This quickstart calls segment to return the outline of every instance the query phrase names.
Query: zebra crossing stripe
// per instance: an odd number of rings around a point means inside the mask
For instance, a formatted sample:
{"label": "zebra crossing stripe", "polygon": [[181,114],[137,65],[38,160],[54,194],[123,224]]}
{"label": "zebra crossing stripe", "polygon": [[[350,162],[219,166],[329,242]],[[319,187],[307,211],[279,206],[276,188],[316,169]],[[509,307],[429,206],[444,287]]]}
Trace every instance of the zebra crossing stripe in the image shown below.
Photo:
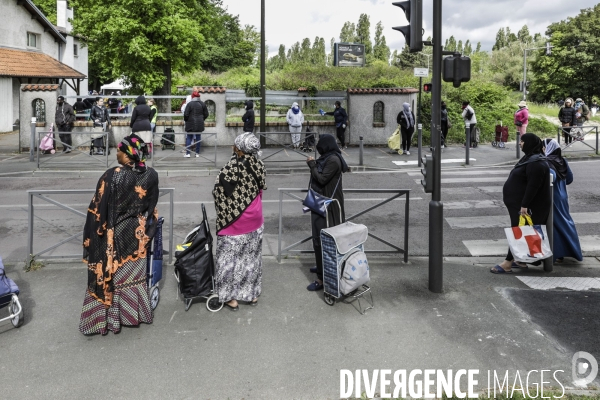
{"label": "zebra crossing stripe", "polygon": [[[468,170],[454,169],[452,170],[442,170],[442,176],[453,175],[458,175],[462,176],[467,175],[503,175],[508,176],[511,170]],[[421,175],[421,171],[408,171],[406,175],[413,176],[417,176]]]}
{"label": "zebra crossing stripe", "polygon": [[521,276],[517,276],[518,279],[530,288],[540,290],[550,290],[560,288],[564,288],[577,291],[583,291],[591,289],[600,289],[600,279],[596,278],[578,277],[541,277]]}
{"label": "zebra crossing stripe", "polygon": [[[506,256],[508,249],[508,243],[506,239],[486,240],[467,240],[462,242],[472,256]],[[600,251],[600,235],[579,236],[581,247],[583,252],[591,252]]]}
{"label": "zebra crossing stripe", "polygon": [[[510,226],[510,219],[508,215],[504,215],[500,216],[480,216],[476,217],[472,216],[468,217],[449,217],[445,218],[452,229],[464,229],[487,228],[495,228],[493,227],[504,228]],[[571,213],[571,216],[576,224],[600,223],[600,212],[588,212],[584,213]]]}
{"label": "zebra crossing stripe", "polygon": [[444,202],[443,206],[445,210],[470,209],[500,208],[504,208],[504,203],[500,200],[487,200],[479,201],[465,200],[467,201],[448,202]]}
{"label": "zebra crossing stripe", "polygon": [[[418,165],[418,160],[405,160],[407,161],[399,160],[393,160],[395,161],[391,161],[396,165],[400,166],[409,165]],[[462,159],[442,159],[441,162],[442,164],[453,163],[463,163],[465,162],[465,158],[460,158]],[[470,158],[471,163],[477,160],[473,158]]]}
{"label": "zebra crossing stripe", "polygon": [[[505,182],[507,177],[500,177],[496,178],[492,177],[478,177],[476,178],[451,178],[441,179],[441,184],[462,183],[466,183],[485,182],[489,183],[494,182]],[[420,184],[421,180],[419,179],[415,179],[416,183]]]}

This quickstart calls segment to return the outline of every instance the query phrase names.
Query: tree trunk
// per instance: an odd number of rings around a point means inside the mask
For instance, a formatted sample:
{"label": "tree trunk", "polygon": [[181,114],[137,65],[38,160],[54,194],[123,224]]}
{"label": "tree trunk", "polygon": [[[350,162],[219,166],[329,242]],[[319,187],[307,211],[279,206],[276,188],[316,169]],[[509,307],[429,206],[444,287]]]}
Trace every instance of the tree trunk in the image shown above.
{"label": "tree trunk", "polygon": [[[171,68],[171,64],[169,60],[162,65],[163,72],[165,79],[162,88],[157,89],[153,94],[156,95],[162,95],[167,96],[171,95],[171,85],[172,79]],[[171,99],[160,99],[156,99],[157,108],[159,113],[171,113]],[[168,120],[172,119],[169,116],[167,119]]]}

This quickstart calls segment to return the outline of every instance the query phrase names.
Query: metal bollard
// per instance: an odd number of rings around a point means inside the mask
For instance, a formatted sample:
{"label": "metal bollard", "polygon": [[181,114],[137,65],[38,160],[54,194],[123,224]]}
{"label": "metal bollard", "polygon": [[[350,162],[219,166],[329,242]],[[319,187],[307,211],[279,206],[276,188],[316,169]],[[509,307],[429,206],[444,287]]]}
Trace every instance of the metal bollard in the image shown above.
{"label": "metal bollard", "polygon": [[421,167],[422,165],[422,159],[421,161],[422,155],[422,129],[423,125],[419,123],[418,125],[417,123],[418,135],[418,167]]}
{"label": "metal bollard", "polygon": [[[549,182],[551,205],[551,209],[547,220],[546,227],[549,242],[550,246],[552,252],[554,252],[553,239],[553,196],[554,198],[553,189],[553,175],[549,173]],[[554,255],[543,260],[543,267],[545,272],[553,272],[553,263]]]}
{"label": "metal bollard", "polygon": [[466,165],[469,165],[470,163],[470,123],[468,122],[465,123],[466,143]]}
{"label": "metal bollard", "polygon": [[363,136],[359,136],[359,165],[362,166],[363,166],[363,155],[364,143]]}
{"label": "metal bollard", "polygon": [[30,128],[31,126],[30,145],[30,156],[29,161],[32,162],[35,160],[34,153],[36,147],[35,142],[36,142],[35,138],[36,132],[36,117],[32,117],[31,119],[31,123]]}
{"label": "metal bollard", "polygon": [[520,131],[517,131],[516,134],[516,155],[517,159],[520,159]]}

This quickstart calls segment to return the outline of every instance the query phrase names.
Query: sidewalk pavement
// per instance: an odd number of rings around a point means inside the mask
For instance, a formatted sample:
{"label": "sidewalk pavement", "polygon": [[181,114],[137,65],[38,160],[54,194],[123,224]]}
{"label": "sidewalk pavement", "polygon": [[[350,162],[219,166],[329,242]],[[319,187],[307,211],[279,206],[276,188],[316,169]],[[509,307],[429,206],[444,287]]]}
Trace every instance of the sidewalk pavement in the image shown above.
{"label": "sidewalk pavement", "polygon": [[[16,154],[16,134],[0,136],[0,175],[21,176],[40,176],[61,174],[66,177],[96,177],[107,169],[104,156],[90,158],[85,151],[81,152],[75,151],[69,154],[41,155],[42,164],[38,170],[36,161],[30,163],[28,154]],[[161,176],[215,175],[231,156],[231,147],[227,146],[216,147],[216,166],[214,162],[215,155],[214,146],[206,146],[201,149],[200,158],[184,158],[181,152],[170,150],[161,150],[159,146],[155,146],[156,152],[154,159],[147,161],[149,165],[155,167]],[[416,146],[412,148],[409,155],[399,155],[385,147],[364,146],[363,165],[360,164],[360,150],[356,142],[350,147],[342,151],[347,162],[355,172],[370,170],[394,171],[418,168],[418,150]],[[263,156],[268,172],[274,174],[303,173],[307,171],[305,161],[308,156],[315,157],[315,153],[296,152],[289,149],[281,151],[281,147],[266,147],[263,151]],[[517,163],[516,142],[507,142],[506,148],[500,149],[487,143],[470,150],[469,165],[479,167],[484,166],[509,165]],[[466,166],[466,149],[461,145],[451,145],[442,151],[442,168],[462,166]],[[595,157],[593,150],[581,143],[576,143],[565,153],[569,160],[589,160]],[[109,158],[109,166],[116,166],[116,154],[114,148]],[[595,148],[595,137],[589,136],[586,142]],[[428,147],[423,147],[422,156],[430,152]]]}
{"label": "sidewalk pavement", "polygon": [[[332,307],[324,304],[322,292],[308,292],[305,288],[314,277],[307,271],[313,264],[312,257],[292,258],[278,264],[273,257],[264,257],[262,294],[257,307],[242,305],[237,313],[224,309],[216,313],[209,313],[202,301],[195,302],[187,313],[177,295],[172,266],[165,266],[161,290],[161,299],[151,325],[123,329],[119,335],[83,336],[77,330],[87,276],[84,264],[49,264],[41,270],[25,273],[20,265],[7,265],[7,274],[19,284],[26,322],[18,330],[8,323],[0,324],[0,349],[2,356],[2,398],[44,398],[77,399],[86,397],[164,399],[335,399],[340,397],[340,370],[412,369],[479,369],[479,390],[487,388],[487,371],[496,371],[500,377],[508,371],[511,379],[519,370],[524,383],[526,370],[564,370],[556,376],[564,386],[571,386],[571,359],[575,351],[584,350],[599,356],[600,348],[595,334],[599,331],[598,292],[535,291],[528,288],[518,276],[541,277],[546,275],[539,267],[511,275],[492,275],[489,270],[495,259],[446,259],[444,263],[444,294],[428,292],[427,258],[411,258],[407,265],[392,257],[370,257],[372,289],[375,307],[361,316],[351,304],[338,303]],[[589,258],[579,264],[556,266],[552,276],[588,277],[599,276],[600,260]],[[547,308],[528,309],[528,294],[543,293],[554,297],[545,300]],[[533,373],[528,384],[532,387],[540,382],[540,375]],[[570,306],[569,299],[577,299],[576,306]],[[561,312],[567,312],[570,318],[561,318]]]}

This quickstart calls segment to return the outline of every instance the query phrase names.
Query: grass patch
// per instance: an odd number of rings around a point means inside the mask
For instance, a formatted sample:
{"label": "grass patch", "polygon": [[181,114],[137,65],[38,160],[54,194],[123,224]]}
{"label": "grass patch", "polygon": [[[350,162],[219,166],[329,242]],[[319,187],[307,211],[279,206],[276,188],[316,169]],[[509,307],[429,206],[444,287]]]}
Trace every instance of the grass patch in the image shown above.
{"label": "grass patch", "polygon": [[35,256],[31,255],[30,255],[28,261],[27,259],[26,264],[24,270],[27,272],[36,271],[46,266],[45,265],[45,264],[39,261],[35,260]]}

